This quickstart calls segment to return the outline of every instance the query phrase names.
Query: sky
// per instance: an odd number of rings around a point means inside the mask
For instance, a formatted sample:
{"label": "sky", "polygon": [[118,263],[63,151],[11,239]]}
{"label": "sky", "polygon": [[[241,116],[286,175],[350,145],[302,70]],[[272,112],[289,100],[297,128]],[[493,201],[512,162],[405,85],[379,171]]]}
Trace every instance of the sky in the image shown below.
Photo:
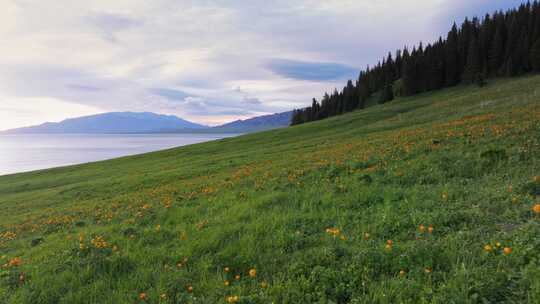
{"label": "sky", "polygon": [[524,1],[512,0],[309,0],[240,1],[212,0],[96,0],[83,1],[62,0],[0,0],[0,130],[112,111],[152,112],[175,115],[201,124],[215,125],[238,119],[286,111],[309,105],[313,97],[318,98],[328,91],[343,87],[347,79],[356,79],[359,71],[369,64],[373,65],[390,51],[420,42],[428,43],[445,34],[454,21],[461,22],[465,16],[482,16],[486,13],[517,6]]}

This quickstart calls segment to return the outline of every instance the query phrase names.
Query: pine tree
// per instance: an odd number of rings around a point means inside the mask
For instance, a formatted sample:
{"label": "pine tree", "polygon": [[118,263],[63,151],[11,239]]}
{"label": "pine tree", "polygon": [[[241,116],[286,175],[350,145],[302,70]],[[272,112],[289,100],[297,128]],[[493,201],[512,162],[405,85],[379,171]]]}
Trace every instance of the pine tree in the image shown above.
{"label": "pine tree", "polygon": [[392,86],[390,83],[387,83],[384,88],[380,97],[379,103],[381,104],[385,103],[394,99],[393,91]]}
{"label": "pine tree", "polygon": [[457,37],[458,52],[457,71],[458,78],[457,82],[459,82],[461,76],[462,76],[467,63],[469,47],[471,42],[474,30],[473,24],[467,17],[463,23]]}
{"label": "pine tree", "polygon": [[491,75],[497,75],[500,70],[502,62],[503,64],[504,52],[504,40],[503,33],[504,29],[501,27],[499,27],[496,32],[489,53],[489,62],[488,60],[489,67],[489,71]]}
{"label": "pine tree", "polygon": [[537,39],[537,40],[530,51],[530,60],[532,68],[535,72],[540,72],[540,38]]}
{"label": "pine tree", "polygon": [[508,30],[508,40],[506,46],[505,59],[506,57],[505,70],[505,74],[508,76],[513,76],[517,74],[519,69],[519,52],[518,54],[519,47],[519,38],[520,40],[519,24],[516,15],[514,14],[511,20],[510,26]]}
{"label": "pine tree", "polygon": [[480,72],[480,52],[478,40],[475,38],[473,38],[469,46],[469,48],[466,67],[464,72],[463,79],[464,82],[470,84],[474,82],[477,78]]}
{"label": "pine tree", "polygon": [[314,98],[313,97],[312,102],[310,120],[313,121],[319,119],[318,114],[319,116],[319,105],[316,99]]}
{"label": "pine tree", "polygon": [[446,72],[446,86],[455,86],[458,82],[458,33],[456,24],[454,23],[452,30],[448,34],[446,45],[446,56],[445,60]]}

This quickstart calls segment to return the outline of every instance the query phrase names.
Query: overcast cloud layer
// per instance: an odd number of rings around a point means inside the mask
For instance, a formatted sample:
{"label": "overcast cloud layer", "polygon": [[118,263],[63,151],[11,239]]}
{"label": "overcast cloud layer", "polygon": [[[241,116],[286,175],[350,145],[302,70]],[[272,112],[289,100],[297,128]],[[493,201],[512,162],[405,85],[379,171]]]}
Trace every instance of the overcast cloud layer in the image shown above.
{"label": "overcast cloud layer", "polygon": [[389,51],[421,41],[429,42],[446,33],[454,20],[461,21],[464,16],[481,15],[494,10],[517,6],[522,0],[367,0],[313,1],[309,0],[247,1],[100,0],[86,1],[0,0],[0,130],[48,121],[56,121],[69,117],[112,111],[147,111],[176,115],[199,123],[218,124],[235,119],[285,111],[308,105],[312,97],[318,97],[336,87],[341,88],[347,78],[355,78],[361,68],[374,63]]}

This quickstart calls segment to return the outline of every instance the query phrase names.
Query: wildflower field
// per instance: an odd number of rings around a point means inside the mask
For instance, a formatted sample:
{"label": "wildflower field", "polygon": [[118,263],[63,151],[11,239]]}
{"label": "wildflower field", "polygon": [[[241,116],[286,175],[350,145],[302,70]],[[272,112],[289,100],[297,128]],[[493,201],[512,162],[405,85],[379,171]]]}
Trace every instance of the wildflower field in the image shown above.
{"label": "wildflower field", "polygon": [[540,303],[540,76],[491,81],[486,87],[458,87],[395,101],[321,121],[293,127],[102,162],[0,177],[0,303],[498,303]]}

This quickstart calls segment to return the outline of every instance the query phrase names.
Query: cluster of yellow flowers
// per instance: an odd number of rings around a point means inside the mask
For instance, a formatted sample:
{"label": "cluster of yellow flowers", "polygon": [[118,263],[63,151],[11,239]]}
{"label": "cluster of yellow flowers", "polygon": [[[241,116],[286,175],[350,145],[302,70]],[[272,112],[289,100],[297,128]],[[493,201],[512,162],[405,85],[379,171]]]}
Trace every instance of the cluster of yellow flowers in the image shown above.
{"label": "cluster of yellow flowers", "polygon": [[235,295],[236,296],[228,296],[226,299],[228,303],[237,303],[239,300],[239,296]]}
{"label": "cluster of yellow flowers", "polygon": [[79,239],[79,248],[80,250],[84,250],[86,247],[85,243],[84,242],[84,236],[83,234],[79,234],[78,241]]}
{"label": "cluster of yellow flowers", "polygon": [[[143,301],[147,301],[148,299],[148,295],[144,292],[140,292],[138,296],[139,300]],[[165,293],[161,293],[159,296],[160,299],[164,301],[165,301],[168,299],[168,295]],[[188,293],[192,293],[194,289],[193,288],[191,285],[187,285],[189,286],[186,286],[186,290]]]}
{"label": "cluster of yellow flowers", "polygon": [[344,240],[346,239],[339,228],[327,228],[326,231],[326,233],[334,237],[334,238],[338,237],[342,240]]}
{"label": "cluster of yellow flowers", "polygon": [[167,198],[165,199],[163,204],[166,209],[169,209],[171,207],[172,203],[172,199],[171,198]]}
{"label": "cluster of yellow flowers", "polygon": [[[257,276],[257,272],[256,268],[250,268],[248,272],[248,276],[252,278],[256,278]],[[239,281],[241,280],[241,275],[239,274],[237,274],[233,276],[234,280]],[[228,267],[224,267],[224,273],[226,274],[230,273],[231,269]],[[224,286],[230,286],[231,282],[227,279],[225,279],[224,282]],[[266,282],[262,282],[264,283],[260,285],[264,288],[266,288],[268,284]]]}
{"label": "cluster of yellow flowers", "polygon": [[108,244],[103,237],[98,235],[91,240],[91,244],[96,248],[100,249],[105,248],[109,245]]}
{"label": "cluster of yellow flowers", "polygon": [[181,268],[187,264],[188,260],[188,259],[189,258],[185,257],[180,261],[178,261],[176,265],[178,267],[176,268]]}
{"label": "cluster of yellow flowers", "polygon": [[510,247],[503,247],[501,243],[500,242],[496,242],[494,245],[490,244],[486,244],[484,247],[484,251],[488,252],[489,253],[496,252],[496,251],[501,249],[502,247],[502,251],[504,255],[508,255],[512,253],[513,249]]}
{"label": "cluster of yellow flowers", "polygon": [[[419,228],[420,233],[424,233],[426,232],[426,228],[422,223],[419,227]],[[429,233],[433,233],[434,229],[435,228],[431,225],[429,225],[427,229],[428,234]]]}
{"label": "cluster of yellow flowers", "polygon": [[15,232],[7,231],[1,234],[0,233],[0,238],[4,239],[2,240],[7,240],[7,241],[15,239],[17,236],[17,234]]}

